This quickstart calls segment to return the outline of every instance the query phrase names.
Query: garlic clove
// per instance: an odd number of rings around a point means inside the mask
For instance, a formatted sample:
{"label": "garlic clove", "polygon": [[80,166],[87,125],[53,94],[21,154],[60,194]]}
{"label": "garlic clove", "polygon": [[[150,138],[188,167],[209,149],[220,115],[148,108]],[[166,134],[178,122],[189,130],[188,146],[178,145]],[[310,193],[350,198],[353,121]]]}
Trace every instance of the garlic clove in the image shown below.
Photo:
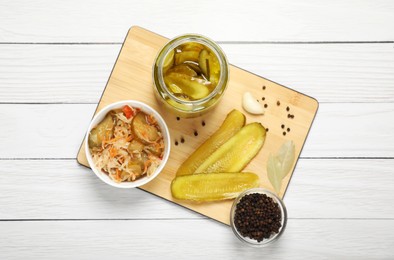
{"label": "garlic clove", "polygon": [[245,92],[243,96],[243,102],[242,102],[244,110],[251,114],[256,114],[256,115],[260,114],[264,114],[264,112],[265,112],[263,107],[250,92]]}

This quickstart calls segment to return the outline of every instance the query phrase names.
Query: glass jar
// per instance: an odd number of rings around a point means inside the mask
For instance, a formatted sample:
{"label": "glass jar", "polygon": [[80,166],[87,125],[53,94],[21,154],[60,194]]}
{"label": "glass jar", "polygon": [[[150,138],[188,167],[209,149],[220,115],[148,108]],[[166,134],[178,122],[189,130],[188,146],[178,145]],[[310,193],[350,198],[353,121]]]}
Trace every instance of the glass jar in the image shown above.
{"label": "glass jar", "polygon": [[[216,43],[204,36],[192,34],[177,37],[169,41],[160,51],[154,62],[153,71],[153,82],[156,96],[161,103],[178,116],[185,117],[197,117],[207,112],[215,106],[223,95],[227,86],[229,74],[229,68],[227,59],[223,51]],[[188,49],[196,47],[200,48],[199,53],[195,50],[199,58],[197,61],[186,61],[182,63],[183,58],[179,56],[181,46],[192,46]],[[169,76],[165,74],[180,63],[189,67],[193,68],[201,73],[191,72],[198,74],[195,76],[188,76],[187,80],[185,74],[174,74]],[[186,82],[186,87],[195,95],[193,99],[183,93],[181,88],[171,83],[170,86],[166,83],[165,77],[169,77],[175,75],[182,77],[173,79],[182,84]],[[209,57],[215,59],[209,64],[210,59],[201,59],[202,52],[201,45]],[[198,84],[200,81],[203,86],[208,81],[207,88],[202,87],[204,94],[200,95],[201,93]],[[214,65],[219,65],[219,72],[213,70],[210,76],[210,70],[214,69]],[[200,65],[201,60],[207,61],[204,66]],[[193,87],[197,86],[197,93],[195,88],[190,90],[189,86]],[[208,79],[213,77],[216,75],[214,80]]]}

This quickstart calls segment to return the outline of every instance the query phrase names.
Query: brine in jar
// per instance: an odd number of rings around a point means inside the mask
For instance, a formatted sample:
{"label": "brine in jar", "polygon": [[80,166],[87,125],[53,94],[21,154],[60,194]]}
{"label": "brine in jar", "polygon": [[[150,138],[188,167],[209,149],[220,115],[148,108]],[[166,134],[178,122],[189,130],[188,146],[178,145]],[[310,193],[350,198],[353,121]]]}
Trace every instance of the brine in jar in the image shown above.
{"label": "brine in jar", "polygon": [[178,46],[172,51],[168,53],[166,58],[167,64],[163,67],[164,81],[167,87],[172,94],[180,99],[189,100],[198,100],[206,97],[214,90],[218,83],[220,76],[220,67],[218,59],[211,49],[199,43],[193,42],[188,42]]}
{"label": "brine in jar", "polygon": [[161,50],[154,64],[153,73],[154,84],[158,98],[169,108],[178,115],[185,117],[194,117],[204,113],[214,106],[218,102],[227,86],[228,76],[228,66],[226,58],[219,46],[205,37],[197,35],[185,35],[177,38],[171,41]]}

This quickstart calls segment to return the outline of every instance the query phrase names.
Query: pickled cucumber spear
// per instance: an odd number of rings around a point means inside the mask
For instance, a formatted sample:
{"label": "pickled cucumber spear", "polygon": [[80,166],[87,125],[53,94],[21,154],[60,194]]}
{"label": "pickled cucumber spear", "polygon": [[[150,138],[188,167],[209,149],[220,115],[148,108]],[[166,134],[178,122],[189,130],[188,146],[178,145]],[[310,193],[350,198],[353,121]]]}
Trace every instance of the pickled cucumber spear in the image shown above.
{"label": "pickled cucumber spear", "polygon": [[245,117],[242,113],[235,109],[229,113],[220,127],[217,131],[213,134],[185,160],[179,168],[176,174],[177,176],[193,174],[200,165],[215,151],[228,140],[245,125]]}
{"label": "pickled cucumber spear", "polygon": [[253,159],[263,146],[265,140],[266,132],[265,128],[260,123],[254,122],[245,126],[214,152],[195,170],[195,173],[229,172],[241,172],[247,164]]}
{"label": "pickled cucumber spear", "polygon": [[246,173],[218,173],[196,174],[176,177],[172,182],[171,187],[172,196],[177,199],[199,201],[209,201],[231,199],[236,197],[245,190],[259,186],[259,178],[256,174],[244,172]]}

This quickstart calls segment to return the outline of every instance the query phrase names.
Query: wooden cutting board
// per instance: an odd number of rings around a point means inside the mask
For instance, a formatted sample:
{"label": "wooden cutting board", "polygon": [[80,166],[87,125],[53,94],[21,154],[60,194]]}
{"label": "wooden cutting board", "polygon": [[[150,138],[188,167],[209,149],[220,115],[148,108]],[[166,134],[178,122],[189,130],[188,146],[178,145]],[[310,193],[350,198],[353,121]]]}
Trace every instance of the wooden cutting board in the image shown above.
{"label": "wooden cutting board", "polygon": [[[180,164],[205,140],[220,126],[228,112],[235,108],[245,113],[248,122],[261,122],[267,129],[267,137],[263,148],[259,153],[245,169],[260,175],[261,187],[273,190],[266,174],[266,165],[269,153],[276,153],[285,140],[294,140],[297,161],[318,108],[318,103],[315,99],[234,66],[230,66],[230,78],[226,92],[217,107],[210,113],[201,117],[192,119],[179,119],[159,105],[154,95],[152,77],[152,65],[159,50],[168,42],[166,38],[139,27],[132,27],[129,31],[97,108],[96,113],[105,106],[116,101],[132,99],[144,102],[151,106],[159,112],[165,120],[170,130],[171,142],[171,153],[167,164],[161,174],[149,183],[140,188],[144,190],[229,225],[229,218],[232,200],[227,201],[204,203],[194,203],[175,200],[171,197],[170,184]],[[264,115],[255,116],[247,114],[242,108],[242,94],[247,91],[251,92],[267,109]],[[283,181],[279,196],[283,198],[295,167],[296,163],[290,173]],[[85,155],[83,141],[77,157],[79,163],[88,167],[88,163]]]}

